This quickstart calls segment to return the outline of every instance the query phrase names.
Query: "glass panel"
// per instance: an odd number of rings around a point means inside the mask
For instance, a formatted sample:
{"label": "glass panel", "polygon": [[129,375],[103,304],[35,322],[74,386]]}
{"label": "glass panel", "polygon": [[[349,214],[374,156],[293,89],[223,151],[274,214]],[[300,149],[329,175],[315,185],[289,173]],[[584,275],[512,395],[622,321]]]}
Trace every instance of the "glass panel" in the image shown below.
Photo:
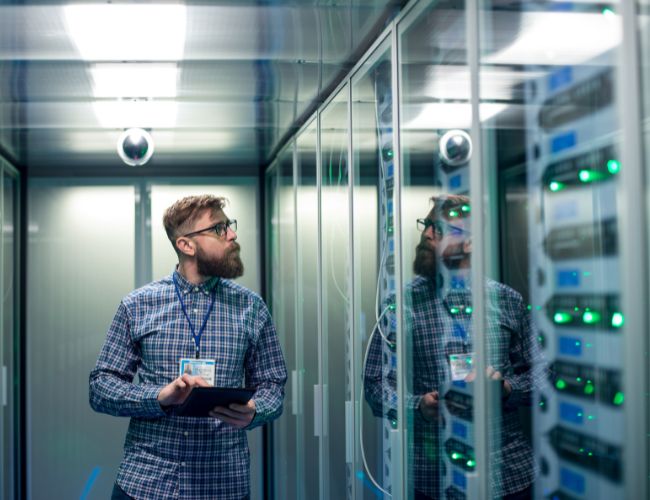
{"label": "glass panel", "polygon": [[26,383],[27,400],[28,464],[28,486],[31,498],[51,498],[55,485],[57,498],[76,498],[86,495],[90,498],[109,498],[122,455],[127,420],[93,412],[88,403],[88,376],[94,365],[120,300],[134,288],[134,190],[132,186],[74,186],[32,181],[29,190],[28,288],[27,363],[29,374]]}
{"label": "glass panel", "polygon": [[[14,390],[14,382],[17,378],[17,346],[15,342],[18,337],[17,308],[17,284],[18,276],[16,246],[18,215],[16,208],[18,183],[17,179],[4,172],[2,176],[2,219],[1,223],[2,257],[1,279],[2,287],[2,302],[0,306],[0,316],[2,317],[0,343],[0,392],[0,441],[0,450],[2,450],[2,466],[0,470],[0,496],[7,499],[14,498],[17,449],[18,444],[17,425],[18,410],[16,406],[18,396]],[[0,160],[0,173],[3,166]]]}
{"label": "glass panel", "polygon": [[[510,494],[527,488],[533,480],[533,471],[538,468],[539,476],[533,487],[535,498],[578,498],[601,499],[634,497],[636,492],[624,491],[622,462],[624,425],[623,356],[624,306],[620,301],[617,189],[622,143],[618,118],[616,79],[628,77],[618,73],[622,27],[615,2],[607,4],[592,2],[548,3],[511,2],[506,11],[500,1],[483,2],[480,18],[482,37],[480,48],[480,114],[484,154],[480,164],[487,181],[485,190],[488,249],[488,275],[513,288],[495,288],[487,303],[490,313],[521,338],[510,336],[507,344],[501,344],[488,324],[488,361],[505,375],[505,391],[513,390],[501,405],[503,424],[501,437],[493,439],[492,477],[495,494]],[[520,420],[526,431],[515,440],[510,438]]]}
{"label": "glass panel", "polygon": [[352,445],[347,434],[346,417],[352,415],[350,323],[349,310],[351,294],[349,289],[350,261],[348,163],[348,117],[347,88],[343,88],[321,114],[321,161],[322,167],[321,220],[322,261],[323,369],[322,377],[323,389],[323,475],[322,479],[323,499],[335,498],[340,499],[350,498],[352,483],[351,455],[345,445]]}
{"label": "glass panel", "polygon": [[355,394],[356,407],[360,410],[357,416],[357,434],[359,438],[356,461],[358,498],[370,499],[392,491],[391,473],[393,464],[391,445],[395,435],[396,403],[395,371],[396,367],[395,332],[390,325],[396,321],[391,307],[395,300],[394,186],[391,53],[385,42],[361,69],[353,80],[352,98],[354,178],[353,195],[354,253],[354,312]]}
{"label": "glass panel", "polygon": [[297,208],[296,216],[297,258],[297,333],[296,340],[298,397],[297,414],[297,471],[299,499],[317,499],[319,494],[319,446],[315,431],[314,398],[314,387],[318,385],[319,375],[318,297],[318,248],[318,222],[317,163],[317,131],[316,120],[297,138]]}
{"label": "glass panel", "polygon": [[289,147],[280,155],[277,165],[279,175],[278,180],[279,184],[276,194],[278,206],[276,232],[276,243],[278,267],[272,289],[275,305],[273,316],[287,366],[289,379],[285,392],[284,411],[282,417],[273,425],[273,451],[276,482],[274,482],[276,498],[295,499],[298,477],[296,473],[296,408],[294,408],[296,374],[295,333],[295,220],[293,178],[293,148]]}
{"label": "glass panel", "polygon": [[459,195],[469,195],[469,129],[471,125],[470,87],[465,24],[466,9],[463,2],[437,2],[416,10],[399,25],[400,49],[400,122],[402,152],[401,237],[403,280],[403,332],[406,346],[403,357],[406,384],[404,401],[407,417],[407,498],[477,498],[478,479],[475,451],[476,445],[473,410],[475,393],[473,365],[476,335],[472,323],[470,209],[468,199]]}

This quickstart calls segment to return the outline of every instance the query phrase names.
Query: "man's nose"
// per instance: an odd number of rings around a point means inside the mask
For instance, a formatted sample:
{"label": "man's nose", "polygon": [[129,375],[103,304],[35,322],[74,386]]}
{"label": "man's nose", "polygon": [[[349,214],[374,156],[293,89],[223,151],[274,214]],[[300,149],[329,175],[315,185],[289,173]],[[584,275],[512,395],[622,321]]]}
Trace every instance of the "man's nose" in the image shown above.
{"label": "man's nose", "polygon": [[227,226],[227,228],[226,237],[228,241],[233,241],[237,239],[237,233],[229,226]]}

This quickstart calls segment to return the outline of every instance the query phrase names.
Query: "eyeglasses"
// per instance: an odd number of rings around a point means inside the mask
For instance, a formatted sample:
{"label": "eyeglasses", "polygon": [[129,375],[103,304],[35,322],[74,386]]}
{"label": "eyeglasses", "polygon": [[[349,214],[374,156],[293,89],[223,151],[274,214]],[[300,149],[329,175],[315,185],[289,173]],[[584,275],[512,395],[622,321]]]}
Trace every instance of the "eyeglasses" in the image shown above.
{"label": "eyeglasses", "polygon": [[227,230],[230,228],[233,232],[237,231],[237,220],[226,220],[228,221],[218,223],[210,227],[188,233],[182,236],[187,237],[199,234],[208,231],[212,231],[218,235],[219,237],[223,237],[227,234]]}
{"label": "eyeglasses", "polygon": [[448,223],[444,221],[438,220],[433,221],[427,217],[423,219],[417,219],[417,227],[419,231],[424,232],[430,227],[432,227],[434,236],[438,239],[441,239],[447,235],[450,234],[454,236],[459,236],[463,234],[469,234],[469,231],[457,226]]}

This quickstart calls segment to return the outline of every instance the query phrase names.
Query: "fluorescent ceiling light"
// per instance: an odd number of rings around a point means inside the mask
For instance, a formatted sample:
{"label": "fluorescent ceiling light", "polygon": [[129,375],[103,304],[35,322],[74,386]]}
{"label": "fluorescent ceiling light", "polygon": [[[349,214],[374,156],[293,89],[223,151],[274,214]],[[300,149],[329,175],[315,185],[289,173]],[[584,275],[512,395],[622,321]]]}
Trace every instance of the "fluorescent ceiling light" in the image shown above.
{"label": "fluorescent ceiling light", "polygon": [[93,103],[95,113],[102,128],[128,128],[132,127],[149,128],[172,128],[176,125],[177,103],[172,101],[123,100],[115,101],[97,101]]}
{"label": "fluorescent ceiling light", "polygon": [[521,28],[518,36],[506,47],[481,59],[481,63],[502,64],[540,64],[569,65],[582,63],[593,59],[619,45],[622,38],[621,22],[616,14],[586,13],[560,11],[562,12],[541,12],[520,14]]}
{"label": "fluorescent ceiling light", "polygon": [[103,63],[91,65],[90,71],[94,82],[94,96],[98,98],[122,98],[131,97],[162,98],[175,97],[179,72],[178,66],[174,63]]}
{"label": "fluorescent ceiling light", "polygon": [[100,5],[70,5],[63,7],[68,33],[76,45],[84,60],[97,61],[175,61],[183,58],[186,30],[186,7],[182,5],[170,5],[146,4],[142,5],[102,4]]}
{"label": "fluorescent ceiling light", "polygon": [[[405,122],[404,129],[411,130],[451,129],[453,128],[466,129],[470,128],[472,121],[472,112],[470,103],[430,103],[420,107],[408,106],[405,115]],[[479,107],[479,112],[481,123],[488,120],[507,108],[507,104],[497,103],[482,103]],[[420,111],[414,119],[409,120],[408,115],[409,115],[408,108],[411,107],[411,113],[414,111]]]}

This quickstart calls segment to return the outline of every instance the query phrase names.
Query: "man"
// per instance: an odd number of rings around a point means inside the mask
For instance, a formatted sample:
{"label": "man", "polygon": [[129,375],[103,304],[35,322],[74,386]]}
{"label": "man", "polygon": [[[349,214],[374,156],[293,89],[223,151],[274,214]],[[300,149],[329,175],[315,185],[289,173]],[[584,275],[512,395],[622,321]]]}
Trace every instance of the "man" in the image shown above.
{"label": "man", "polygon": [[[223,211],[225,199],[205,195],[182,198],[167,209],[163,219],[166,232],[179,258],[178,266],[172,275],[134,291],[123,299],[109,329],[95,368],[90,375],[90,405],[98,412],[131,417],[123,454],[112,498],[244,499],[249,497],[249,453],[245,431],[277,418],[282,412],[286,368],[270,314],[259,296],[230,280],[244,274],[236,234],[236,221],[228,219]],[[256,392],[248,404],[214,408],[208,418],[174,416],[174,409],[186,399],[193,388],[208,385],[223,387],[254,387]],[[189,374],[184,370],[191,360],[192,366]],[[137,371],[140,383],[133,383]]]}
{"label": "man", "polygon": [[[471,245],[469,218],[471,211],[468,197],[451,195],[432,198],[434,206],[425,219],[418,219],[418,225],[422,231],[414,263],[414,271],[418,276],[406,287],[404,313],[409,347],[408,372],[412,374],[405,403],[413,418],[413,431],[410,443],[410,462],[416,499],[444,498],[449,496],[444,490],[445,480],[450,474],[443,435],[446,424],[442,407],[445,396],[453,381],[471,382],[477,375],[472,369],[474,333],[471,323],[471,281],[470,277]],[[532,449],[523,435],[519,420],[518,407],[531,405],[533,387],[543,383],[544,376],[527,309],[520,295],[509,287],[487,279],[484,287],[486,302],[487,375],[501,386],[501,415],[496,426],[490,425],[494,440],[490,454],[491,480],[495,497],[509,500],[530,498],[534,473]],[[382,355],[387,350],[394,350],[394,331],[387,335],[373,335],[365,371],[365,395],[375,415],[395,418],[397,400],[393,364],[382,364]],[[388,318],[385,325],[397,324]]]}

